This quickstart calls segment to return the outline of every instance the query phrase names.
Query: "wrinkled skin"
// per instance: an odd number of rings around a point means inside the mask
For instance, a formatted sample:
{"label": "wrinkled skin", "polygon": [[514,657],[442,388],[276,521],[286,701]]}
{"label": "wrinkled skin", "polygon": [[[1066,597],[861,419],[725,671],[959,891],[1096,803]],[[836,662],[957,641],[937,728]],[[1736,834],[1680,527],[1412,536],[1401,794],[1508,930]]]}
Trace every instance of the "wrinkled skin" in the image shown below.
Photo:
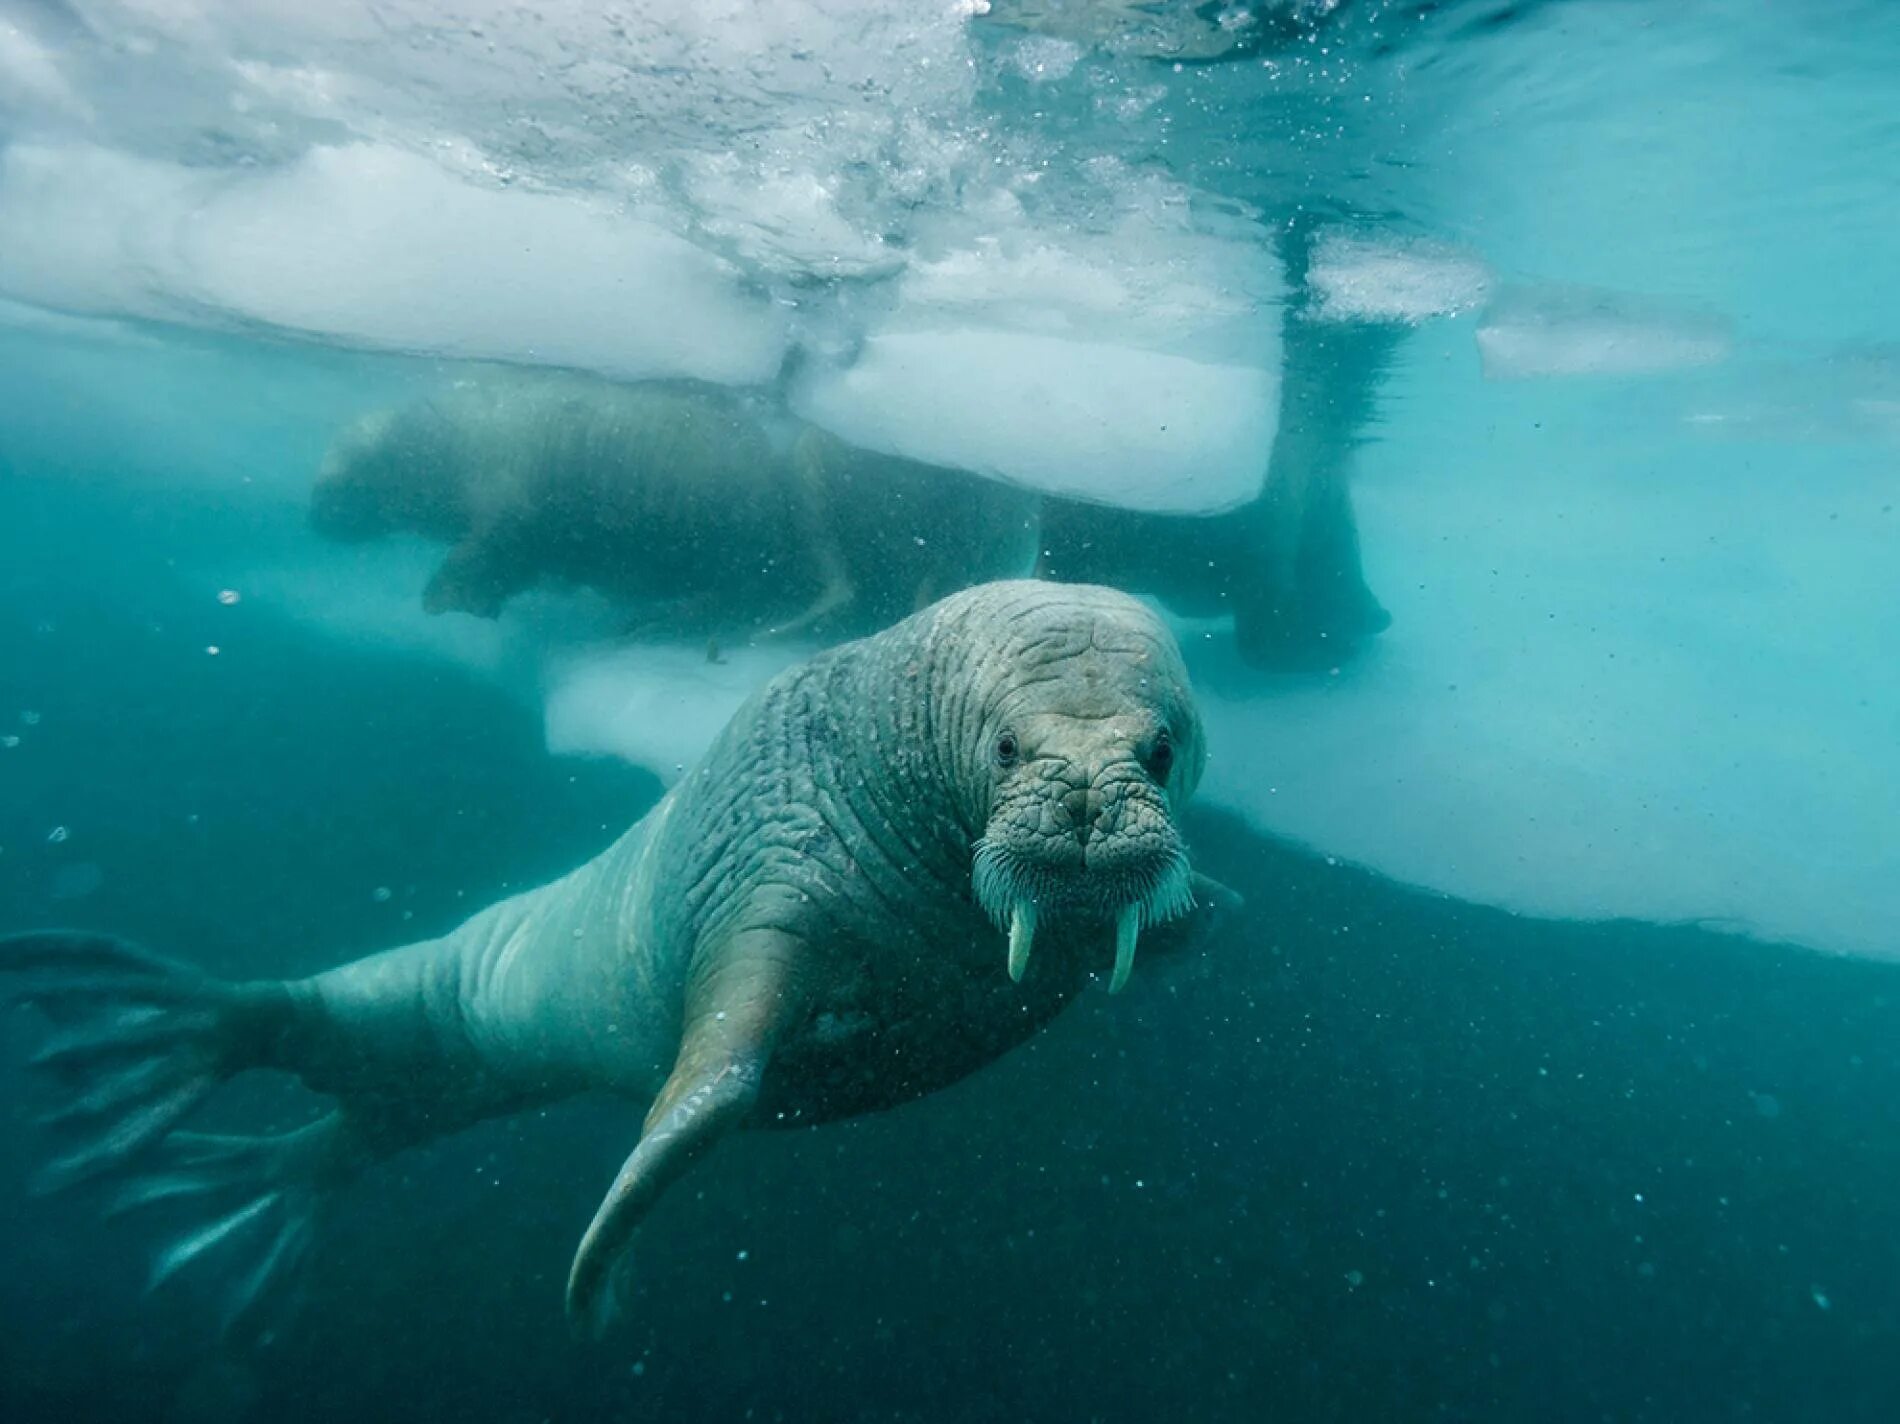
{"label": "wrinkled skin", "polygon": [[[901,1103],[957,1081],[1037,1031],[1095,976],[1120,987],[1140,947],[1165,949],[1199,930],[1226,893],[1190,873],[1176,820],[1203,767],[1202,732],[1177,648],[1161,623],[1130,597],[1097,587],[1013,581],[957,594],[875,637],[831,650],[773,680],[740,710],[698,767],[615,845],[559,881],[492,906],[443,938],[392,950],[298,982],[165,989],[192,1016],[191,1061],[206,1086],[243,1067],[276,1066],[340,1100],[329,1119],[296,1135],[295,1170],[334,1182],[365,1162],[479,1119],[598,1087],[652,1101],[643,1133],[582,1242],[569,1285],[570,1310],[597,1322],[610,1301],[609,1270],[664,1187],[734,1128],[806,1124]],[[0,971],[55,954],[56,936],[0,941]],[[274,1150],[268,1168],[280,1189],[287,1155]]]}

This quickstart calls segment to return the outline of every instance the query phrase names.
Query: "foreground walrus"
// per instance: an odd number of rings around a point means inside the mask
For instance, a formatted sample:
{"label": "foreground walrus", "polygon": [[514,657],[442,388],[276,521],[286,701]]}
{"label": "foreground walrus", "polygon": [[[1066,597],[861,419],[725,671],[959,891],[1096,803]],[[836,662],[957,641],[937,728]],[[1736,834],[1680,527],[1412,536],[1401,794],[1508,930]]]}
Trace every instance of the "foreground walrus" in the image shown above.
{"label": "foreground walrus", "polygon": [[[568,1285],[570,1311],[598,1321],[612,1264],[665,1186],[729,1130],[809,1123],[901,1103],[958,1080],[1032,1034],[1098,973],[1123,986],[1141,940],[1180,939],[1195,903],[1227,895],[1191,872],[1176,817],[1202,771],[1202,731],[1178,651],[1163,625],[1137,601],[1101,587],[1005,582],[959,593],[875,637],[833,649],[779,676],[747,701],[698,766],[628,833],[566,878],[492,906],[444,937],[397,948],[297,982],[224,983],[101,935],[37,932],[0,940],[0,964],[58,1030],[36,1061],[66,1092],[54,1122],[72,1141],[47,1172],[52,1185],[113,1173],[116,1205],[223,1196],[214,1220],[161,1255],[158,1277],[222,1245],[254,1244],[255,1258],[230,1268],[231,1315],[243,1318],[298,1261],[324,1197],[369,1161],[476,1121],[598,1087],[652,1100],[643,1133],[582,1241]],[[214,1136],[175,1129],[225,1079],[250,1068],[282,1069],[338,1103],[321,1121],[280,1137]]]}

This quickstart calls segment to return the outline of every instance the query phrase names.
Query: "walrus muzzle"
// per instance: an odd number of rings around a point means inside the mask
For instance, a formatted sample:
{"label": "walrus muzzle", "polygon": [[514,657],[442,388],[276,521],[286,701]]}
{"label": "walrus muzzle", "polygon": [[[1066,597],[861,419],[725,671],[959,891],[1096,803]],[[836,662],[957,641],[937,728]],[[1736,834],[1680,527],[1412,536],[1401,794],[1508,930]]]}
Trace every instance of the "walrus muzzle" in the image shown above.
{"label": "walrus muzzle", "polygon": [[1056,918],[1113,926],[1115,953],[1109,992],[1120,992],[1131,976],[1140,932],[1184,915],[1194,907],[1188,856],[1159,788],[1125,779],[1098,795],[1091,785],[1086,813],[1072,809],[1080,798],[1049,790],[1014,796],[998,807],[974,851],[972,883],[977,902],[1008,939],[1008,972],[1018,982],[1027,969],[1039,925]]}

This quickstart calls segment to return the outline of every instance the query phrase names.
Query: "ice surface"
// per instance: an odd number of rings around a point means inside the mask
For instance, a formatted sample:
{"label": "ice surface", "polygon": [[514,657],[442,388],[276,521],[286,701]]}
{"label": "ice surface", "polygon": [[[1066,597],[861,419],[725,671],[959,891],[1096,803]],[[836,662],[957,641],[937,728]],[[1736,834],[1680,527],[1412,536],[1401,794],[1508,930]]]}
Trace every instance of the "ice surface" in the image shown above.
{"label": "ice surface", "polygon": [[89,146],[14,145],[0,155],[0,288],[21,299],[66,310],[279,331],[375,348],[586,367],[628,378],[681,375],[734,383],[768,379],[779,365],[785,341],[782,318],[767,302],[742,291],[727,264],[653,225],[584,198],[478,187],[398,149],[369,145],[315,148],[285,167],[231,174],[156,162]]}
{"label": "ice surface", "polygon": [[1900,444],[1900,349],[1862,345],[1835,349],[1813,360],[1778,359],[1755,362],[1734,371],[1731,378],[1697,390],[1673,391],[1654,402],[1700,437],[1721,440],[1768,440],[1791,443]]}

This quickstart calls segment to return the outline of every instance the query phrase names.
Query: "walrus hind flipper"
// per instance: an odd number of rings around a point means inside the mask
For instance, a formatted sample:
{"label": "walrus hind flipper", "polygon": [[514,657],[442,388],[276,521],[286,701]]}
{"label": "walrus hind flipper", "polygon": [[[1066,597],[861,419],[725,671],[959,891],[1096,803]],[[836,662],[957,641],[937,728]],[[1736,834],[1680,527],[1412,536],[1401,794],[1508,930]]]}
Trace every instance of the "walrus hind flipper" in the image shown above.
{"label": "walrus hind flipper", "polygon": [[301,1129],[278,1135],[254,1136],[175,1132],[165,1138],[109,1196],[105,1214],[186,1204],[209,1210],[212,1219],[183,1228],[154,1256],[147,1289],[155,1290],[202,1260],[207,1277],[218,1260],[220,1329],[228,1337],[256,1338],[282,1325],[300,1302],[302,1269],[333,1189],[354,1174],[361,1161],[342,1114],[334,1113]]}
{"label": "walrus hind flipper", "polygon": [[30,1065],[57,1085],[63,1101],[44,1120],[62,1139],[62,1150],[39,1176],[37,1186],[51,1192],[121,1168],[170,1132],[226,1078],[248,1064],[269,1008],[262,997],[109,936],[68,932],[37,932],[0,938],[0,974],[10,980],[8,997],[39,1009],[55,1029]]}
{"label": "walrus hind flipper", "polygon": [[[225,1284],[224,1327],[241,1332],[292,1275],[308,1241],[322,1193],[350,1158],[340,1115],[281,1137],[211,1136],[175,1130],[227,1077],[265,1062],[290,1010],[280,985],[227,983],[107,935],[52,930],[0,937],[0,971],[7,997],[40,1010],[54,1029],[29,1065],[51,1083],[60,1101],[42,1121],[58,1142],[55,1155],[34,1180],[35,1189],[49,1194],[98,1181],[107,1185],[107,1215],[154,1204],[191,1202],[216,1207],[216,1219],[184,1230],[155,1259],[150,1283],[155,1288],[197,1259],[219,1257],[236,1267]],[[258,1254],[247,1270],[233,1257],[252,1245]]]}

